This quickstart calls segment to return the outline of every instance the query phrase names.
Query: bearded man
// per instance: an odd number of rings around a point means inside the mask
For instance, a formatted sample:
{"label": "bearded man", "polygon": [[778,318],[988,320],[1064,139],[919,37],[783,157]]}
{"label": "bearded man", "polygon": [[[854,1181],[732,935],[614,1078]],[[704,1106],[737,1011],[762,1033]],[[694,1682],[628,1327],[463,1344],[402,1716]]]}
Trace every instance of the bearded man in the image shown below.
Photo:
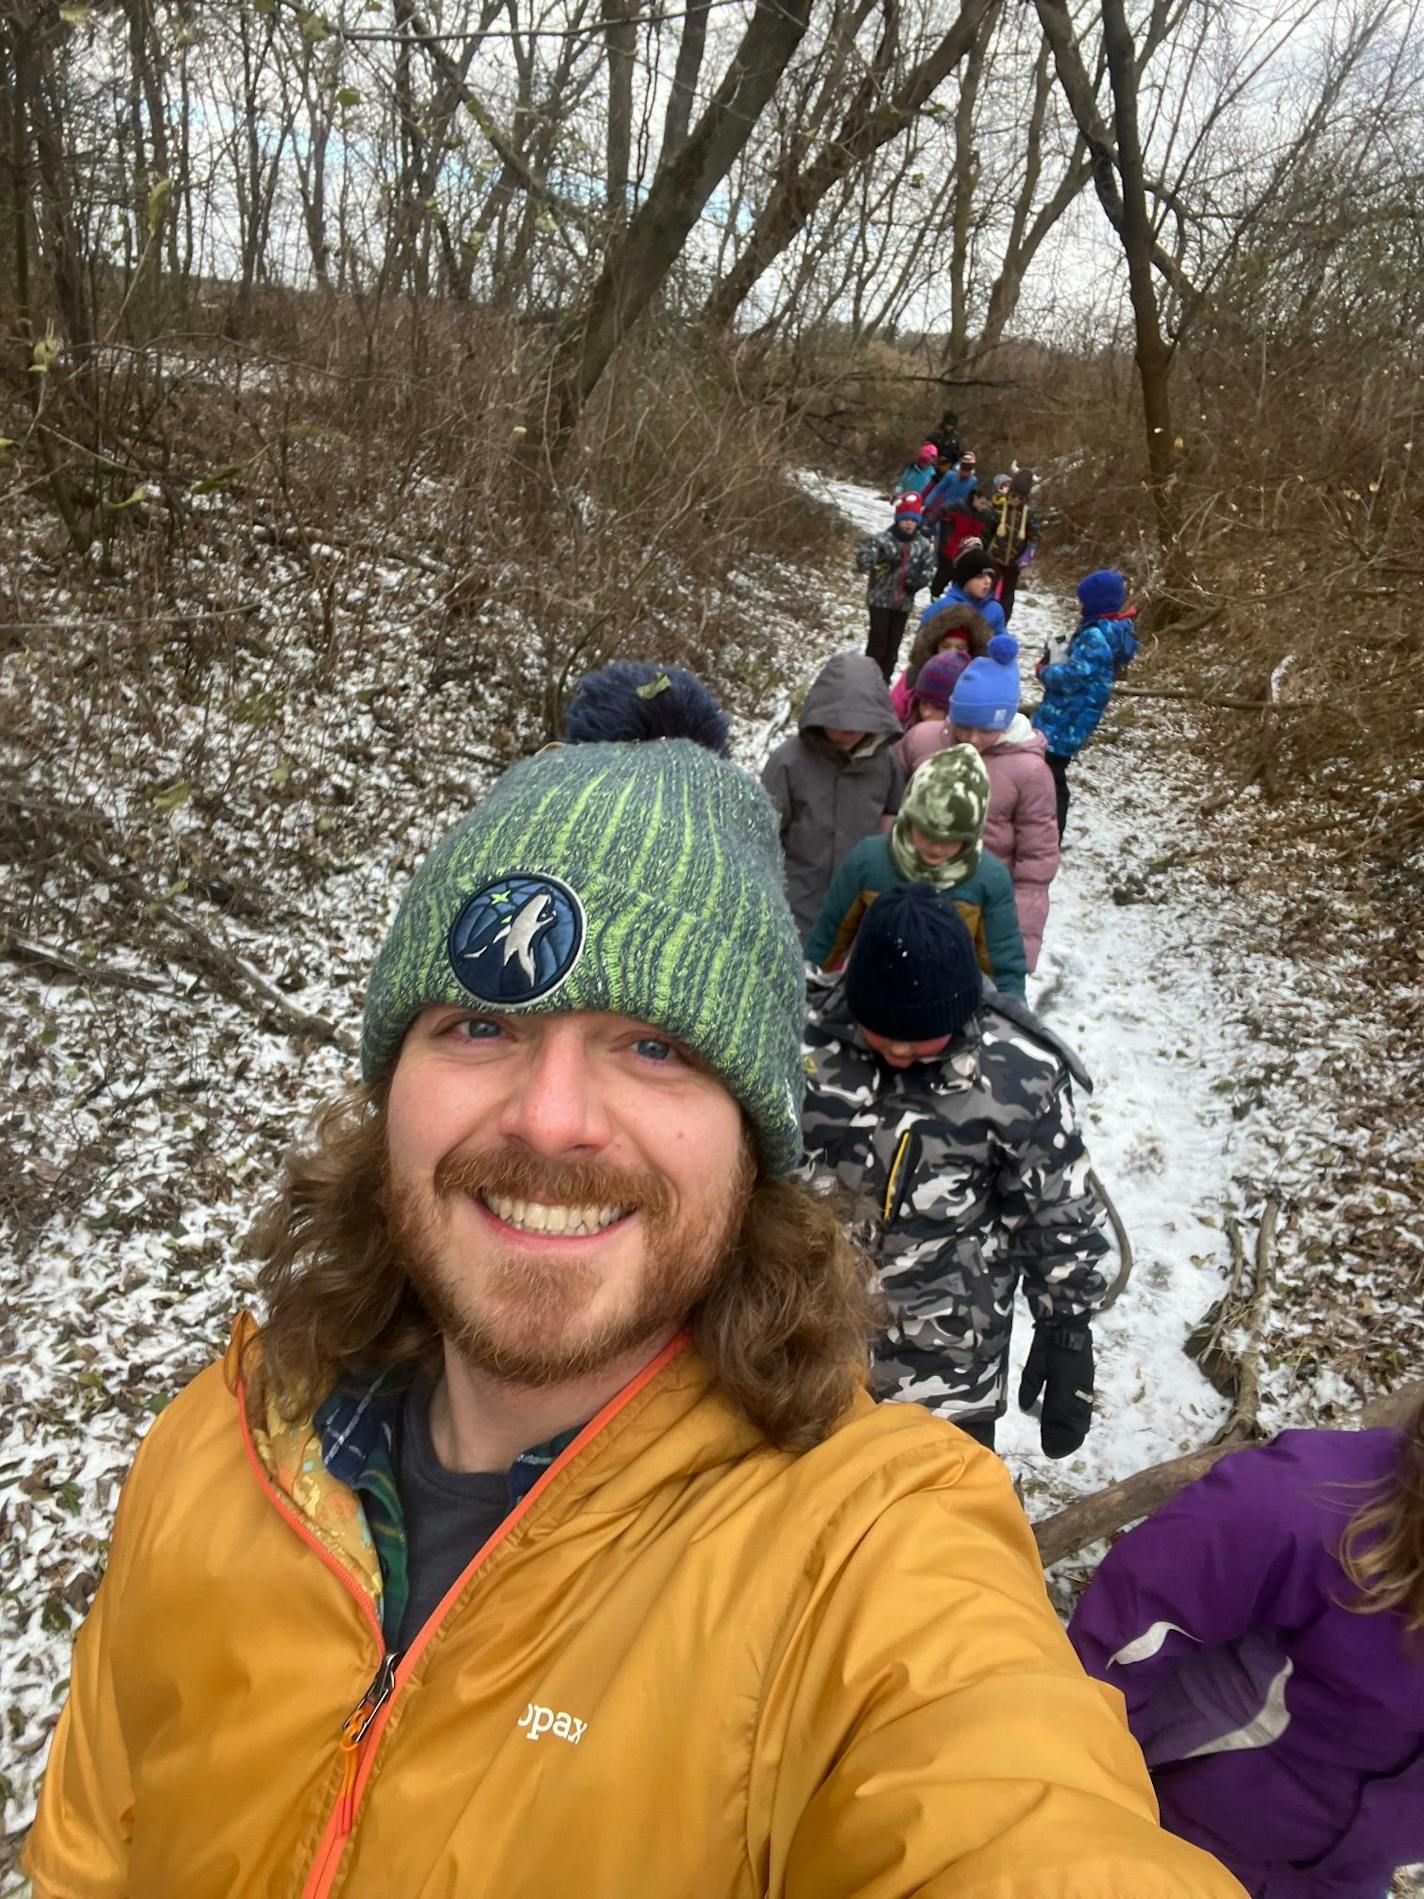
{"label": "bearded man", "polygon": [[261,1227],[266,1322],[239,1321],[230,1350],[164,1412],[142,1447],[119,1507],[108,1570],[83,1631],[26,1861],[39,1899],[535,1894],[597,1899],[686,1895],[1228,1895],[1237,1888],[1208,1858],[1158,1831],[1148,1780],[1114,1693],[1086,1679],[1049,1609],[1030,1534],[1000,1464],[951,1427],[910,1406],[876,1407],[863,1389],[874,1312],[835,1206],[790,1179],[800,1157],[802,961],[782,889],[774,809],[751,779],[695,744],[682,739],[558,748],[515,767],[419,870],[375,965],[366,1002],[362,1085],[328,1111]]}

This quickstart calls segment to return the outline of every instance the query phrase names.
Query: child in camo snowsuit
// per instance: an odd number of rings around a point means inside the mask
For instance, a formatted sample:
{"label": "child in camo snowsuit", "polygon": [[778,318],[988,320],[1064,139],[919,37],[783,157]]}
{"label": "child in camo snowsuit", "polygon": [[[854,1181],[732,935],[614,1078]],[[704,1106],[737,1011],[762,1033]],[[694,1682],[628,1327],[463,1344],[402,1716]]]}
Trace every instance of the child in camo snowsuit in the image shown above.
{"label": "child in camo snowsuit", "polygon": [[1072,1081],[1091,1087],[1077,1061],[1022,1004],[998,994],[985,998],[968,933],[945,895],[913,884],[885,893],[868,911],[844,976],[831,987],[812,987],[806,1039],[808,1087],[802,1126],[809,1158],[868,1203],[868,1244],[892,1317],[873,1371],[876,1396],[925,1404],[992,1447],[995,1421],[1003,1412],[1015,1289],[1021,1278],[1037,1329],[1018,1400],[1026,1409],[1046,1385],[1040,1438],[1048,1456],[1065,1456],[1079,1448],[1090,1424],[1093,1371],[1090,1319],[1106,1294],[1104,1208],[1088,1179],[1090,1162],[1074,1114]]}

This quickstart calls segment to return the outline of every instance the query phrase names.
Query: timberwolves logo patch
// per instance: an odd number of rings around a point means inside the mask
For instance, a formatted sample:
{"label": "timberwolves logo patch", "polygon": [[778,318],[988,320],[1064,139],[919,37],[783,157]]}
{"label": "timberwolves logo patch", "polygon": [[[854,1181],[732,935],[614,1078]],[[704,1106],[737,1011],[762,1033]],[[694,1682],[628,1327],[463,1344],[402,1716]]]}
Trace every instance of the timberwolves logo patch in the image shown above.
{"label": "timberwolves logo patch", "polygon": [[447,948],[452,969],[462,986],[482,1001],[505,1008],[530,1003],[555,992],[577,965],[585,944],[586,920],[582,903],[574,891],[558,879],[548,876],[517,873],[487,882],[464,903],[450,931]]}

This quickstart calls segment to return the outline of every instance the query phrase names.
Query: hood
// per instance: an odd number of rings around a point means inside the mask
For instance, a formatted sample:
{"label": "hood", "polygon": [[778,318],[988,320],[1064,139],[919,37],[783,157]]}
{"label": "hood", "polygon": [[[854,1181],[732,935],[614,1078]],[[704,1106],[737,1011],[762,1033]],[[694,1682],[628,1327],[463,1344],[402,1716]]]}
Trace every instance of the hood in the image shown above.
{"label": "hood", "polygon": [[1016,713],[1008,728],[990,752],[999,752],[1012,748],[1020,748],[1044,755],[1047,749],[1046,742],[1042,734],[1033,727],[1028,717],[1021,712]]}
{"label": "hood", "polygon": [[863,731],[880,740],[899,739],[903,730],[877,663],[862,653],[847,651],[836,654],[823,666],[808,691],[798,717],[798,729],[804,736],[809,730],[830,727],[846,731]]}

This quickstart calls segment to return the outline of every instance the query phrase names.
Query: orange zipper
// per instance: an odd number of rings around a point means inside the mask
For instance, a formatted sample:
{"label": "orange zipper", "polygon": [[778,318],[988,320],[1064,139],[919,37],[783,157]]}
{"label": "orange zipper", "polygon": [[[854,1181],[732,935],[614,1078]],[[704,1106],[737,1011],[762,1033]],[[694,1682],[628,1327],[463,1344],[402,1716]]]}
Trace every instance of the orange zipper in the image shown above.
{"label": "orange zipper", "polygon": [[262,1487],[280,1514],[357,1599],[374,1631],[382,1660],[369,1688],[343,1721],[339,1744],[342,1760],[341,1783],[302,1893],[302,1899],[327,1899],[355,1821],[379,1742],[396,1696],[444,1618],[484,1560],[530,1511],[558,1474],[690,1343],[690,1334],[681,1332],[625,1386],[554,1460],[468,1564],[401,1656],[388,1653],[373,1603],[352,1576],[311,1533],[269,1479],[253,1445],[246,1415],[244,1382],[238,1378],[236,1394],[244,1444]]}

